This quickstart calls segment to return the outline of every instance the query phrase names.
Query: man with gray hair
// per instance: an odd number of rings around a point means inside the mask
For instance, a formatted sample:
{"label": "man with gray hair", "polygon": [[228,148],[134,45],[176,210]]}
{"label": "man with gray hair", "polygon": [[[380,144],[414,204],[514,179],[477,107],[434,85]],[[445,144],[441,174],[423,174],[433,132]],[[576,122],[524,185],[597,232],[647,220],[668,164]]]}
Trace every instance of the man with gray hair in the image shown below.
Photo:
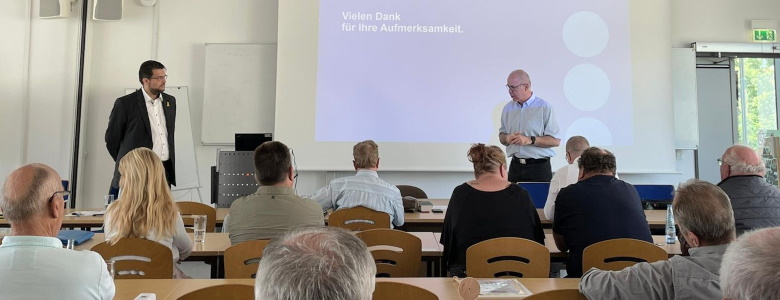
{"label": "man with gray hair", "polygon": [[[724,253],[736,235],[733,214],[728,196],[713,184],[692,178],[677,189],[673,202],[673,209],[677,224],[680,229],[678,236],[683,253],[689,252],[691,256],[675,256],[667,260],[650,263],[638,263],[621,271],[604,271],[593,268],[584,274],[580,282],[580,292],[590,299],[719,299],[721,295],[719,280],[719,271]],[[737,255],[746,255],[742,252]]]}
{"label": "man with gray hair", "polygon": [[508,182],[549,182],[552,177],[550,158],[556,154],[552,148],[559,146],[561,141],[560,130],[555,117],[553,106],[533,92],[531,79],[526,71],[519,69],[511,72],[508,77],[506,87],[512,100],[504,106],[501,115],[501,125],[499,129],[499,140],[506,148],[507,157],[511,157],[511,162],[508,172]]}
{"label": "man with gray hair", "polygon": [[578,165],[579,159],[583,152],[590,147],[588,140],[584,137],[580,136],[573,136],[566,141],[566,156],[567,164],[557,170],[551,180],[547,200],[544,206],[544,213],[546,218],[552,221],[554,218],[555,203],[557,195],[561,189],[577,182],[579,177],[579,167]]}
{"label": "man with gray hair", "polygon": [[312,299],[331,300],[371,300],[375,286],[376,264],[365,243],[354,235],[342,229],[331,227],[302,227],[290,231],[268,244],[263,252],[263,257],[259,264],[255,286],[255,299],[262,300]]}
{"label": "man with gray hair", "polygon": [[11,235],[4,238],[0,247],[0,293],[0,299],[113,299],[115,292],[114,283],[107,269],[106,263],[99,254],[89,251],[76,251],[64,249],[61,241],[57,238],[64,214],[65,197],[70,192],[63,190],[60,176],[51,168],[42,164],[29,164],[14,170],[7,178],[3,186],[0,208],[11,226]]}
{"label": "man with gray hair", "polygon": [[737,300],[752,299],[780,299],[780,277],[776,275],[780,267],[780,261],[777,255],[777,250],[780,246],[780,228],[774,227],[748,232],[743,235],[726,250],[720,270],[720,283],[723,299]]}
{"label": "man with gray hair", "polygon": [[765,168],[759,155],[751,148],[739,145],[735,145],[727,149],[719,162],[722,181],[717,185],[729,196],[733,208],[737,231],[738,235],[746,231],[760,228],[780,226],[780,189],[768,183],[764,178]]}

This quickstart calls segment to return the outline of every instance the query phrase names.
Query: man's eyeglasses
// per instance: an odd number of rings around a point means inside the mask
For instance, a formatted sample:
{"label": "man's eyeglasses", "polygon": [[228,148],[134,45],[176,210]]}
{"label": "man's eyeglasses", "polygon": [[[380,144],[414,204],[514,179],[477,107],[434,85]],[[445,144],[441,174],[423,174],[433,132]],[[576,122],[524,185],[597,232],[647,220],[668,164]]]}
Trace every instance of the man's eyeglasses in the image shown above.
{"label": "man's eyeglasses", "polygon": [[159,80],[166,79],[167,81],[168,75],[163,75],[165,76],[151,77],[150,78],[150,79],[155,80]]}
{"label": "man's eyeglasses", "polygon": [[718,157],[717,162],[719,166],[723,165],[723,162],[721,158],[719,158]]}
{"label": "man's eyeglasses", "polygon": [[504,86],[508,89],[508,91],[512,92],[519,87],[524,85],[528,85],[525,83],[517,85],[514,86],[508,85]]}
{"label": "man's eyeglasses", "polygon": [[54,201],[53,200],[57,194],[61,194],[61,196],[65,202],[70,201],[63,198],[71,194],[70,191],[56,191],[58,192],[54,192],[50,198],[49,197],[48,202]]}

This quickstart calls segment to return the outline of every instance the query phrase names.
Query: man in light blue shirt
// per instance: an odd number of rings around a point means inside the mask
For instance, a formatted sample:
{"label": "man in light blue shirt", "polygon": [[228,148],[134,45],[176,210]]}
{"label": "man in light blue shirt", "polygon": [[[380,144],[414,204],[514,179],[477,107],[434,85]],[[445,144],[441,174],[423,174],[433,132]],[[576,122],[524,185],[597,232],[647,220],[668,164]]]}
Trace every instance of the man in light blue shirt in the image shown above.
{"label": "man in light blue shirt", "polygon": [[357,175],[335,179],[308,198],[310,198],[318,202],[322,206],[323,210],[349,208],[360,206],[389,214],[393,225],[402,226],[404,222],[404,211],[400,192],[398,188],[378,178],[377,170],[379,165],[378,146],[373,140],[367,140],[356,144],[353,148],[353,165],[357,171]]}
{"label": "man in light blue shirt", "polygon": [[561,140],[560,131],[557,123],[552,105],[535,95],[531,88],[531,81],[529,75],[524,70],[515,70],[508,76],[506,85],[512,100],[504,106],[501,116],[501,127],[499,131],[499,141],[507,147],[507,156],[512,158],[507,179],[511,182],[549,182],[552,178],[550,158],[556,154],[551,148],[559,146]]}
{"label": "man in light blue shirt", "polygon": [[64,214],[65,196],[70,193],[63,190],[60,176],[51,168],[42,164],[30,164],[17,169],[10,174],[4,183],[0,205],[5,217],[11,225],[12,235],[5,237],[0,248],[0,299],[113,299],[115,292],[114,283],[103,258],[95,252],[64,249],[61,241],[57,238]]}

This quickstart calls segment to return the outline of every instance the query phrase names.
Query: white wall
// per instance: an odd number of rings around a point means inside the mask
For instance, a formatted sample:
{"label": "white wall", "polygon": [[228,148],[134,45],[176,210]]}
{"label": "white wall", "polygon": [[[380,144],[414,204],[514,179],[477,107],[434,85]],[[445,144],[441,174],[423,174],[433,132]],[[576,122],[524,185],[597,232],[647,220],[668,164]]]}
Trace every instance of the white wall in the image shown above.
{"label": "white wall", "polygon": [[[0,136],[4,142],[0,150],[0,180],[4,180],[7,173],[21,163],[37,161],[53,165],[65,178],[70,172],[70,142],[72,136],[78,37],[78,8],[68,20],[41,20],[34,13],[31,22],[30,93],[27,98],[24,93],[25,27],[27,1],[6,1],[0,11],[0,36],[4,37],[0,49],[0,60],[5,68],[0,74]],[[89,22],[86,100],[83,131],[79,205],[84,207],[99,206],[110,182],[113,163],[105,148],[103,135],[113,101],[122,94],[124,88],[138,86],[137,69],[141,62],[152,57],[154,9],[143,7],[136,1],[125,1],[124,20],[117,22]],[[156,58],[168,66],[169,86],[190,86],[192,122],[200,125],[203,94],[204,43],[275,43],[277,39],[277,0],[159,0],[159,48]],[[747,40],[746,31],[749,19],[780,19],[780,0],[685,0],[671,2],[671,15],[672,47],[680,47],[696,41],[743,42]],[[473,177],[469,172],[382,172],[381,176],[393,184],[412,184],[422,187],[432,197],[449,197],[453,187]],[[677,167],[680,174],[621,174],[621,178],[633,183],[675,183],[693,176],[693,156],[691,151],[680,151]],[[209,167],[215,163],[214,147],[195,146],[204,202],[209,200]],[[299,194],[310,194],[332,178],[350,174],[346,172],[301,172],[298,185]],[[200,126],[193,126],[194,140],[200,141]],[[20,130],[29,123],[29,133],[24,136]],[[29,113],[23,115],[24,105],[29,104]],[[648,20],[647,26],[657,26]]]}
{"label": "white wall", "polygon": [[750,20],[780,20],[780,1],[774,0],[673,0],[672,5],[672,47],[689,47],[691,42],[751,42],[750,30]]}
{"label": "white wall", "polygon": [[70,178],[71,148],[75,116],[76,83],[78,60],[79,12],[74,12],[70,18],[58,19],[47,19],[29,18],[31,12],[38,12],[38,1],[7,1],[0,12],[0,34],[4,42],[0,45],[0,59],[5,69],[0,74],[0,98],[2,102],[0,113],[0,138],[3,142],[0,152],[0,179],[4,179],[11,170],[23,164],[34,162],[40,162],[50,165],[65,179]]}

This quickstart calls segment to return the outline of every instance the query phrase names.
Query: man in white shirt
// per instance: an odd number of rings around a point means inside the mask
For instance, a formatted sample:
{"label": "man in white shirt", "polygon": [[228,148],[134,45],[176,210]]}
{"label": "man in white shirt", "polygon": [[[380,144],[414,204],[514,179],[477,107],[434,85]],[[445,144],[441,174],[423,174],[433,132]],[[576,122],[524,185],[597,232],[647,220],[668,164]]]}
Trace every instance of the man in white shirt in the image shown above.
{"label": "man in white shirt", "polygon": [[70,250],[62,248],[62,243],[57,237],[65,212],[64,208],[65,202],[64,197],[70,193],[63,190],[60,176],[51,168],[42,164],[30,164],[17,169],[8,176],[3,186],[0,208],[11,226],[12,234],[4,238],[0,250],[0,299],[113,299],[115,292],[114,283],[103,258],[95,252]]}
{"label": "man in white shirt", "polygon": [[356,144],[353,148],[353,166],[357,171],[357,175],[335,179],[308,198],[315,200],[320,204],[323,210],[349,208],[361,206],[377,211],[384,212],[390,215],[391,223],[397,227],[404,224],[404,211],[400,192],[398,188],[380,179],[377,173],[379,163],[378,146],[373,140],[367,140]]}
{"label": "man in white shirt", "polygon": [[120,174],[118,172],[118,163],[124,155],[136,148],[145,147],[153,150],[160,158],[165,169],[168,185],[176,185],[175,174],[175,156],[174,137],[176,114],[176,99],[171,95],[164,93],[167,78],[165,66],[158,62],[150,60],[143,63],[139,69],[139,77],[142,87],[135,92],[117,99],[111,112],[105,134],[105,139],[107,150],[116,163],[109,193],[117,197]]}
{"label": "man in white shirt", "polygon": [[573,136],[567,140],[566,147],[566,159],[568,164],[557,170],[551,180],[548,196],[544,208],[544,213],[546,218],[551,221],[554,219],[555,201],[558,193],[561,189],[577,182],[579,177],[579,172],[578,161],[583,152],[590,147],[588,140],[584,137],[580,136]]}

